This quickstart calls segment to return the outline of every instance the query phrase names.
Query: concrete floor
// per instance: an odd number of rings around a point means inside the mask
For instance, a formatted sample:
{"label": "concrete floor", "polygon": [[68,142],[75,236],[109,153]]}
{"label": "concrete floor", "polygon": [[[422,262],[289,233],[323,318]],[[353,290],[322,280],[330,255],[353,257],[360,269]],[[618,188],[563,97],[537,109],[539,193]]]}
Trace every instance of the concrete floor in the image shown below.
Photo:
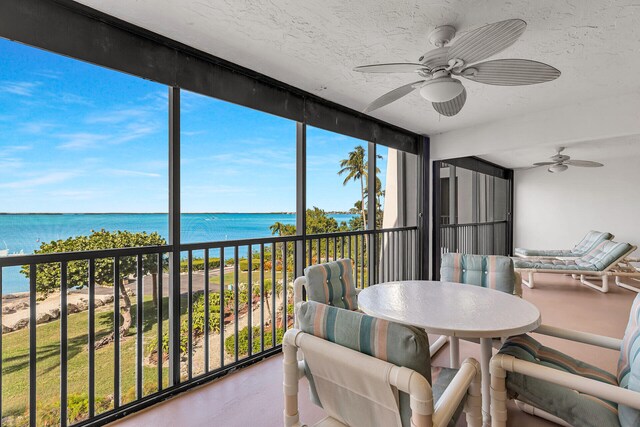
{"label": "concrete floor", "polygon": [[[278,355],[214,382],[188,392],[112,424],[114,427],[153,426],[202,426],[223,425],[227,427],[262,426],[283,426],[282,415],[283,409],[281,356]],[[540,309],[545,324],[621,338],[627,322],[629,310],[636,293],[613,286],[607,295],[585,287],[568,277],[538,275],[535,289],[524,288],[524,298],[533,303]],[[569,342],[554,338],[536,335],[541,342],[582,360],[615,373],[618,356],[617,352]],[[300,409],[304,423],[314,423],[323,417],[323,411],[309,402],[306,386],[301,386]],[[509,425],[527,427],[550,426],[555,425],[523,413],[512,405],[509,414]],[[461,357],[479,357],[479,345],[461,341],[460,349]],[[448,366],[448,352],[445,346],[434,359],[433,365]],[[467,425],[460,419],[458,426]]]}

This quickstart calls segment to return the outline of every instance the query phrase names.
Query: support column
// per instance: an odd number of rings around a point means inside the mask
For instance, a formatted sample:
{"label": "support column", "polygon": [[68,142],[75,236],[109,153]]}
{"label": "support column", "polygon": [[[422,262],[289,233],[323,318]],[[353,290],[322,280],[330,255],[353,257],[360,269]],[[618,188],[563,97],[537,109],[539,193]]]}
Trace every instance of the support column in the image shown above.
{"label": "support column", "polygon": [[368,267],[369,274],[368,281],[368,285],[371,286],[377,282],[377,261],[376,257],[377,237],[375,233],[376,229],[376,199],[375,195],[376,187],[376,161],[377,159],[375,142],[369,142],[368,147],[368,176],[367,185],[368,189],[367,210],[367,220],[366,229],[375,231],[368,235],[369,240]]}
{"label": "support column", "polygon": [[169,87],[169,209],[169,244],[172,248],[169,260],[169,378],[169,386],[180,384],[180,247],[181,243],[180,234],[180,88]]}
{"label": "support column", "polygon": [[302,275],[305,267],[306,251],[306,170],[306,123],[298,122],[296,128],[296,223],[296,235],[302,236],[302,240],[296,242],[295,274],[298,276]]}

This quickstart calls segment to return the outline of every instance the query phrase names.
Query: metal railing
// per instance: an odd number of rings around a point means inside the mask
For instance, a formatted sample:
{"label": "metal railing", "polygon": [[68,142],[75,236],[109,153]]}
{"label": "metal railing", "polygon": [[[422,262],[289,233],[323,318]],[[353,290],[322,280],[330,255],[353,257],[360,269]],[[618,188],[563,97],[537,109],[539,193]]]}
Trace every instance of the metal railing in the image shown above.
{"label": "metal railing", "polygon": [[[0,291],[3,269],[21,267],[29,276],[29,307],[28,348],[23,356],[28,362],[28,392],[13,394],[9,391],[0,392],[0,413],[17,401],[28,402],[26,412],[18,417],[17,425],[39,426],[43,418],[59,417],[59,425],[94,425],[103,424],[280,351],[282,335],[293,323],[293,280],[302,273],[301,267],[341,258],[352,258],[357,286],[362,288],[378,282],[419,278],[418,231],[416,226],[390,229],[185,244],[179,246],[181,263],[169,272],[169,260],[174,249],[171,245],[78,252],[12,256],[0,258]],[[60,292],[59,340],[56,345],[38,343],[52,340],[40,332],[45,325],[38,325],[38,291],[45,280],[54,280]],[[59,370],[59,406],[53,410],[40,404],[39,363]],[[78,307],[69,303],[69,285],[87,287],[86,312],[74,313]],[[0,386],[12,362],[4,356],[12,351],[0,335],[0,348],[3,353]],[[68,410],[79,395],[86,396],[86,413]],[[172,320],[171,313],[179,305],[180,316]],[[171,274],[180,274],[180,280],[171,280]],[[171,351],[177,352],[179,359],[170,358]],[[86,351],[86,358],[77,355]]]}
{"label": "metal railing", "polygon": [[440,243],[441,253],[458,252],[463,253],[487,255],[509,255],[509,250],[507,243],[508,221],[494,221],[494,222],[460,224],[444,224],[440,226]]}

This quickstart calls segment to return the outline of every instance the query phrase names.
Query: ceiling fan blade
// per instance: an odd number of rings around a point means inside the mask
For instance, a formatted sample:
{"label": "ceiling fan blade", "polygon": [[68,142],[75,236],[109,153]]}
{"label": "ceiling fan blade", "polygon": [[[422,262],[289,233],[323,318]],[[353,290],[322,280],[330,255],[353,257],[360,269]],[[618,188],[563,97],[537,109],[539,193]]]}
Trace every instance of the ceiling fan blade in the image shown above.
{"label": "ceiling fan blade", "polygon": [[367,113],[377,109],[397,100],[413,91],[417,88],[416,85],[423,82],[422,80],[416,82],[410,83],[395,89],[383,95],[372,102],[365,108],[364,112]]}
{"label": "ceiling fan blade", "polygon": [[592,161],[578,160],[570,160],[563,162],[566,164],[571,166],[584,167],[600,167],[604,166],[603,164],[596,162]]}
{"label": "ceiling fan blade", "polygon": [[543,166],[547,166],[555,164],[557,162],[536,162],[538,163],[534,163],[533,166],[538,167]]}
{"label": "ceiling fan blade", "polygon": [[449,101],[437,103],[436,101],[432,103],[434,109],[439,113],[445,116],[450,117],[458,114],[463,107],[466,101],[467,94],[466,93],[466,89],[463,88],[463,91],[456,97]]}
{"label": "ceiling fan blade", "polygon": [[418,71],[426,68],[423,64],[417,63],[388,63],[386,64],[376,64],[360,66],[354,68],[354,71],[369,73],[410,73]]}
{"label": "ceiling fan blade", "polygon": [[460,73],[461,76],[476,82],[493,85],[508,86],[515,86],[536,84],[551,81],[556,79],[561,75],[560,71],[549,65],[536,61],[521,59],[500,59],[479,63],[465,69]]}
{"label": "ceiling fan blade", "polygon": [[513,44],[521,35],[525,30],[527,25],[525,21],[518,19],[511,19],[487,25],[465,34],[458,39],[450,48],[448,54],[448,59],[450,60],[455,58],[463,60],[466,64],[471,64],[483,60],[500,52]]}

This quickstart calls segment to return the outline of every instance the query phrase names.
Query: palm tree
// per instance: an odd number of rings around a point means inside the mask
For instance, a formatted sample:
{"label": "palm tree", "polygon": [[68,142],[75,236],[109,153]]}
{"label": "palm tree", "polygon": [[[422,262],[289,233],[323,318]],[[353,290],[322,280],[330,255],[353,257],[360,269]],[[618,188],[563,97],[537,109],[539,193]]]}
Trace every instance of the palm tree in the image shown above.
{"label": "palm tree", "polygon": [[365,197],[365,181],[368,177],[367,168],[367,163],[365,160],[365,150],[361,145],[354,147],[353,151],[349,152],[348,158],[340,161],[340,166],[341,168],[338,173],[339,176],[346,174],[343,184],[345,187],[349,181],[360,181],[361,197],[361,213],[363,221],[363,229],[366,229],[367,220],[366,222]]}
{"label": "palm tree", "polygon": [[[368,190],[368,186],[364,184],[368,181],[368,163],[365,159],[366,155],[364,148],[361,146],[357,146],[348,154],[348,158],[340,161],[340,166],[341,168],[337,175],[347,174],[343,182],[344,187],[351,180],[360,182],[361,196],[360,205],[360,209],[363,221],[363,229],[366,229],[367,225],[366,216],[366,202]],[[376,188],[377,187],[381,186],[379,179],[377,176],[380,172],[380,169],[376,167]],[[382,155],[377,155],[377,159],[382,159]],[[376,194],[376,198],[378,198],[380,194]]]}

